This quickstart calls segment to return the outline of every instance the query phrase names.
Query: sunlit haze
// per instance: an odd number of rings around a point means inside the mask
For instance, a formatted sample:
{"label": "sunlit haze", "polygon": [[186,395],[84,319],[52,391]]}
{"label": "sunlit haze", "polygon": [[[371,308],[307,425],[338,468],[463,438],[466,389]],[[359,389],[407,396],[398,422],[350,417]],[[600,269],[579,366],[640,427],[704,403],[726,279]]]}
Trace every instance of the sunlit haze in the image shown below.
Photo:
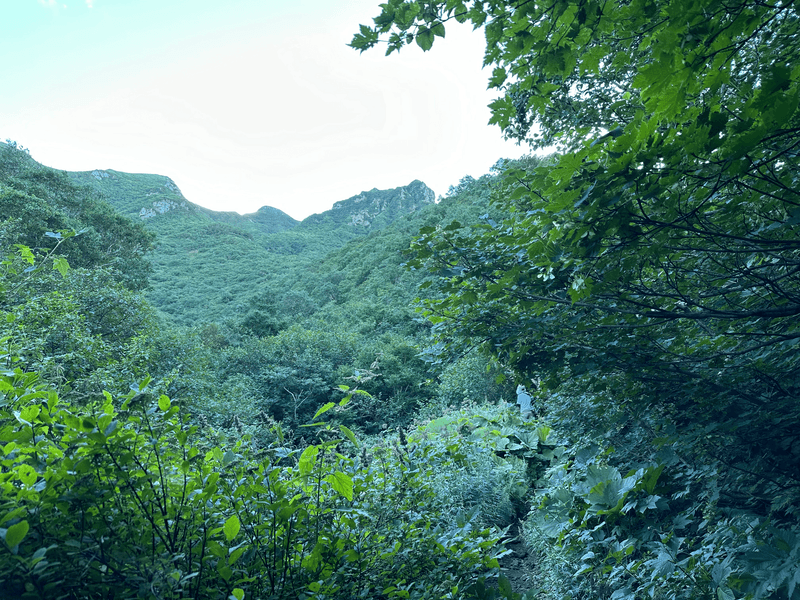
{"label": "sunlit haze", "polygon": [[428,54],[413,46],[387,58],[380,48],[361,54],[346,46],[360,23],[369,23],[379,11],[379,0],[70,0],[4,0],[0,5],[0,34],[3,40],[0,136],[29,148],[32,156],[47,166],[74,171],[101,169],[168,175],[191,201],[211,209],[253,212],[263,205],[274,206],[301,220],[365,189],[398,187],[420,178],[439,195],[465,175],[480,176],[500,157],[519,157],[524,149],[503,140],[499,128],[487,125],[493,92],[485,90],[489,73],[482,71],[483,34],[454,23]]}

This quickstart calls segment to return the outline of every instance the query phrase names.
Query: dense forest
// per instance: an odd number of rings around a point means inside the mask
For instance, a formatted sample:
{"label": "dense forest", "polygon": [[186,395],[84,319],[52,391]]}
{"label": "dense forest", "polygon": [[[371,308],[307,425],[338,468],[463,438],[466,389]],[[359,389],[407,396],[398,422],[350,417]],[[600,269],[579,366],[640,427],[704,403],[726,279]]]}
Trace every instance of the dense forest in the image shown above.
{"label": "dense forest", "polygon": [[[642,599],[646,598],[793,599],[800,597],[800,225],[798,13],[795,2],[638,0],[622,3],[509,0],[388,0],[350,42],[360,52],[381,44],[390,54],[412,43],[427,51],[451,28],[467,22],[485,34],[494,121],[507,137],[552,154],[500,161],[480,179],[466,177],[437,202],[422,181],[398,189],[363,192],[301,222],[267,206],[251,216],[207,211],[188,202],[169,178],[108,171],[65,173],[39,164],[17,143],[0,144],[0,342],[0,591],[7,598],[315,598]],[[520,384],[532,395],[531,411],[521,412],[515,404]]]}

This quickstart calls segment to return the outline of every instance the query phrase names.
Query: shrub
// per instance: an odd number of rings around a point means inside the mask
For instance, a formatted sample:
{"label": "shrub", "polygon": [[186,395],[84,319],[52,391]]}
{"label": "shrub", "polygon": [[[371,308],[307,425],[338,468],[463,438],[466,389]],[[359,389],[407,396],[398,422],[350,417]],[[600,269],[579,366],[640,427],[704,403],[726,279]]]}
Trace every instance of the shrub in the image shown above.
{"label": "shrub", "polygon": [[497,568],[497,531],[478,527],[468,515],[443,514],[430,502],[436,482],[431,478],[451,456],[446,449],[419,446],[376,449],[372,460],[351,458],[339,452],[343,432],[353,445],[359,442],[348,429],[318,425],[318,442],[300,451],[274,445],[255,456],[243,442],[227,449],[216,447],[202,453],[192,441],[197,431],[167,396],[151,397],[145,381],[118,402],[107,393],[102,402],[78,408],[66,404],[14,358],[14,368],[0,375],[0,442],[2,446],[0,520],[0,577],[12,597],[35,598],[135,597],[144,598],[312,597],[320,598],[384,597],[439,598],[477,581],[487,569]]}

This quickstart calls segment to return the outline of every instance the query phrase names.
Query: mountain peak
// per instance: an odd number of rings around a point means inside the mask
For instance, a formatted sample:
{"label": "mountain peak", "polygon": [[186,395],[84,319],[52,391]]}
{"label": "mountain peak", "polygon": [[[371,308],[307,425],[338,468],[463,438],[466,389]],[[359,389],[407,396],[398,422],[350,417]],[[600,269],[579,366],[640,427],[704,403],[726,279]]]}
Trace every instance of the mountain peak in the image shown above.
{"label": "mountain peak", "polygon": [[435,203],[435,193],[420,180],[415,180],[406,186],[385,190],[379,190],[375,188],[344,200],[334,203],[332,209],[325,214],[330,214],[335,217],[337,221],[344,219],[349,225],[357,227],[370,227],[377,219],[392,221],[402,214],[408,214],[428,205]]}

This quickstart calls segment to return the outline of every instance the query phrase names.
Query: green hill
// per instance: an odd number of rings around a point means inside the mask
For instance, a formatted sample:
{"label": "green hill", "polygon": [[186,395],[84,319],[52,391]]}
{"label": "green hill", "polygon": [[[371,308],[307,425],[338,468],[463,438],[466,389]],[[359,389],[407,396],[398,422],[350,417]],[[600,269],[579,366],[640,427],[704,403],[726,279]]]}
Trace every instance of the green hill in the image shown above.
{"label": "green hill", "polygon": [[292,228],[299,222],[277,209],[270,207],[263,207],[254,214],[240,215],[234,212],[222,212],[206,209],[190,202],[185,198],[176,184],[168,177],[161,175],[127,173],[113,170],[94,170],[82,172],[72,172],[68,174],[75,182],[92,187],[103,193],[111,205],[124,215],[146,221],[152,218],[176,211],[203,221],[225,223],[251,232],[272,233]]}
{"label": "green hill", "polygon": [[278,209],[266,206],[251,214],[212,211],[196,205],[186,199],[171,179],[162,175],[133,174],[110,170],[68,173],[73,182],[96,189],[120,212],[142,223],[157,236],[156,246],[150,256],[153,267],[150,298],[154,305],[174,322],[188,325],[206,321],[218,321],[241,317],[247,309],[247,301],[258,289],[271,288],[289,272],[304,272],[318,263],[330,252],[352,240],[365,237],[390,225],[403,215],[410,214],[434,203],[434,193],[423,183],[417,180],[406,186],[389,190],[374,189],[335,203],[331,209],[298,222]]}

